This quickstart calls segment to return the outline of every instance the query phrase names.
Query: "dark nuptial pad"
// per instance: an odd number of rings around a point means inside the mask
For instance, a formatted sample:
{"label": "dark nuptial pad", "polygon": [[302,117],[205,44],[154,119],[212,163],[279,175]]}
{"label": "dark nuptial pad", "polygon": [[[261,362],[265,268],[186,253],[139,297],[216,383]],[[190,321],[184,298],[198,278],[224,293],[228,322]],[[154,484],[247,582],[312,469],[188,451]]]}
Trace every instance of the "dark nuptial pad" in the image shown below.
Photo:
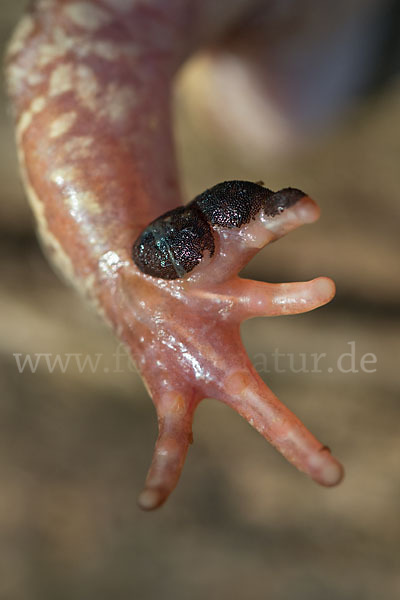
{"label": "dark nuptial pad", "polygon": [[202,214],[194,208],[179,207],[163,215],[151,223],[142,233],[136,241],[133,247],[132,256],[135,263],[143,273],[156,277],[170,280],[183,277],[195,267],[201,260],[206,249],[212,257],[215,247],[212,229]]}
{"label": "dark nuptial pad", "polygon": [[215,186],[207,190],[198,196],[193,201],[203,213],[210,224],[214,226],[229,228],[238,228],[247,223],[258,214],[260,210],[268,201],[273,192],[256,183],[245,181],[226,181]]}
{"label": "dark nuptial pad", "polygon": [[259,184],[247,181],[226,181],[206,190],[185,207],[179,207],[163,215],[148,225],[135,242],[132,252],[133,261],[143,273],[156,277],[170,280],[184,277],[198,265],[202,259],[206,250],[212,257],[215,250],[213,228],[239,228],[248,223],[258,215],[262,210],[267,217],[275,217],[304,197],[304,193],[294,188],[285,188],[275,193]]}

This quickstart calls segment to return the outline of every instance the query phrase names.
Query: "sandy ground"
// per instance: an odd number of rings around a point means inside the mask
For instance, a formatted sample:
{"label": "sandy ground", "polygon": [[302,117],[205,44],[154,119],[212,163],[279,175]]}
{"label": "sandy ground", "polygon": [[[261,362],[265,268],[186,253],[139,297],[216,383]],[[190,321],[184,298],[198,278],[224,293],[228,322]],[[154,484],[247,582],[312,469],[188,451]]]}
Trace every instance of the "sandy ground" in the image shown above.
{"label": "sandy ground", "polygon": [[[18,175],[11,128],[2,93],[0,117],[1,242],[0,341],[0,600],[138,598],[249,600],[262,598],[307,600],[394,599],[400,596],[399,546],[400,446],[399,433],[399,233],[400,86],[394,82],[384,93],[365,104],[322,141],[285,163],[261,156],[257,161],[240,160],[222,142],[202,133],[184,99],[179,94],[177,129],[183,178],[188,197],[224,178],[264,179],[272,188],[292,184],[311,192],[321,206],[323,216],[318,224],[298,231],[261,253],[246,270],[246,275],[270,281],[301,280],[324,274],[337,281],[337,297],[331,305],[304,316],[252,320],[242,330],[247,349],[270,386],[343,461],[347,479],[337,489],[323,490],[293,469],[233,412],[211,400],[204,401],[196,415],[192,447],[178,488],[164,508],[153,515],[140,512],[135,502],[145,476],[156,433],[155,414],[141,382],[123,357],[117,360],[117,342],[75,294],[58,281],[40,252]],[[43,363],[35,373],[19,373],[13,353],[101,353],[101,367],[95,374],[70,367],[63,375],[58,368],[50,374]],[[24,2],[3,0],[0,10],[0,38],[3,45]],[[287,355],[293,354],[297,370],[302,366],[300,354],[324,353],[328,355],[319,372],[290,373]],[[354,347],[357,372],[342,373],[337,367],[337,358]],[[286,373],[277,373],[270,356],[277,347],[285,356]],[[375,354],[377,362],[366,365],[374,373],[361,370],[359,361],[367,353]],[[348,356],[342,366],[351,367]]]}

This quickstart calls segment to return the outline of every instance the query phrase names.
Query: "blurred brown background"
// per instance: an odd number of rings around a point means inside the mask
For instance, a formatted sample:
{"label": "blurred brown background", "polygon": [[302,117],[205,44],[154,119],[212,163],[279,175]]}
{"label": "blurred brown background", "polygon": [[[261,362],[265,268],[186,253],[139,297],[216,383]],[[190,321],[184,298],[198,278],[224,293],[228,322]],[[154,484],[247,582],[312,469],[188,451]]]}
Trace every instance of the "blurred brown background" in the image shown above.
{"label": "blurred brown background", "polygon": [[[296,281],[329,274],[337,283],[337,298],[328,306],[303,316],[253,320],[244,325],[243,335],[250,356],[260,362],[260,353],[293,353],[299,369],[299,353],[328,353],[321,373],[276,373],[271,363],[266,377],[271,387],[345,464],[347,478],[337,489],[322,489],[294,470],[263,439],[230,410],[209,399],[201,404],[195,419],[194,438],[180,484],[164,508],[154,514],[143,514],[135,504],[145,476],[156,435],[155,413],[140,380],[122,358],[115,374],[117,342],[79,298],[56,278],[41,253],[34,234],[32,219],[18,176],[12,130],[2,89],[0,118],[1,242],[0,340],[1,349],[0,440],[0,600],[134,598],[209,599],[392,599],[400,597],[399,441],[399,295],[400,83],[394,79],[381,93],[362,103],[331,133],[303,153],[284,161],[262,156],[257,160],[240,157],[197,125],[183,83],[177,93],[177,133],[183,177],[187,198],[222,179],[263,179],[272,189],[292,184],[309,192],[323,208],[320,222],[297,231],[259,255],[246,270],[247,276],[273,281]],[[70,366],[63,375],[58,368],[51,374],[42,362],[36,373],[19,373],[13,353],[77,353],[102,354],[103,367],[94,374]],[[25,2],[21,0],[2,0],[0,11],[1,51]],[[338,356],[350,349],[349,342],[354,340],[358,373],[341,373],[335,366]],[[367,352],[377,356],[375,373],[360,371],[360,357]]]}

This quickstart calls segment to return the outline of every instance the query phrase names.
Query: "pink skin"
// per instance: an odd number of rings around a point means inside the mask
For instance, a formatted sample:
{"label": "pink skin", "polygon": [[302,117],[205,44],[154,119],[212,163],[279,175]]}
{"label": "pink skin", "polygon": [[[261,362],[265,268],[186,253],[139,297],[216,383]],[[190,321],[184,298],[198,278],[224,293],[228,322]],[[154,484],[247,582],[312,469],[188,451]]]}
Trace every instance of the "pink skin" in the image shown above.
{"label": "pink skin", "polygon": [[259,315],[272,316],[305,312],[327,303],[334,295],[334,283],[326,277],[302,283],[269,284],[239,279],[238,272],[262,247],[299,226],[317,220],[320,211],[308,196],[273,218],[260,213],[240,229],[214,229],[217,250],[212,258],[206,256],[186,278],[168,281],[142,274],[129,256],[134,241],[150,220],[180,204],[169,119],[169,91],[171,78],[182,60],[204,37],[216,36],[237,18],[247,3],[237,0],[221,13],[209,2],[172,2],[128,0],[108,0],[79,3],[70,0],[40,1],[34,6],[32,20],[18,27],[8,56],[8,80],[17,122],[17,139],[25,183],[38,220],[40,235],[54,262],[80,291],[89,296],[123,342],[129,347],[152,397],[158,414],[159,434],[145,487],[138,504],[147,510],[159,507],[176,486],[192,436],[192,418],[197,405],[203,397],[215,397],[235,409],[294,465],[324,486],[336,485],[343,476],[342,467],[330,453],[273,394],[252,367],[240,339],[239,326],[242,321]]}

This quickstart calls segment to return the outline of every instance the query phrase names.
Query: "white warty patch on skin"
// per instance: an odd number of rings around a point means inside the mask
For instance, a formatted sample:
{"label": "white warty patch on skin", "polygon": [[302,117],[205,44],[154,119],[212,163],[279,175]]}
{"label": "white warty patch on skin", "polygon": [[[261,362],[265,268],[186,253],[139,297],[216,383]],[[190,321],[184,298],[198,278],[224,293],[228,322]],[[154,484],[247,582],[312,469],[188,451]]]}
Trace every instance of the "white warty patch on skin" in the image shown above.
{"label": "white warty patch on skin", "polygon": [[78,98],[86,108],[94,112],[98,110],[98,100],[97,96],[100,91],[100,86],[94,73],[90,68],[85,65],[79,65],[76,70],[77,79],[76,84],[76,91]]}
{"label": "white warty patch on skin", "polygon": [[73,88],[73,67],[71,63],[66,63],[57,66],[53,71],[50,77],[49,93],[50,97],[60,95],[69,91]]}
{"label": "white warty patch on skin", "polygon": [[130,60],[137,59],[139,54],[137,46],[133,42],[131,43],[112,42],[107,40],[90,40],[84,39],[79,45],[76,51],[80,56],[85,57],[89,55],[94,55],[104,60],[111,61],[115,61],[121,58],[125,57]]}
{"label": "white warty patch on skin", "polygon": [[23,135],[30,125],[35,114],[37,114],[45,108],[46,104],[46,100],[44,96],[39,96],[32,101],[29,108],[21,114],[20,118],[17,124],[16,133],[17,141],[20,141]]}
{"label": "white warty patch on skin", "polygon": [[130,111],[134,108],[137,101],[137,96],[133,86],[118,86],[115,82],[108,85],[104,98],[102,98],[102,105],[100,109],[100,116],[104,116],[113,123],[122,122],[126,119]]}
{"label": "white warty patch on skin", "polygon": [[7,53],[10,57],[24,49],[27,38],[30,36],[34,29],[34,22],[33,18],[29,15],[25,15],[21,19],[17,28],[8,46]]}
{"label": "white warty patch on skin", "polygon": [[52,171],[50,175],[50,180],[58,186],[63,187],[73,182],[76,182],[78,178],[81,174],[81,171],[77,167],[70,165],[66,166],[60,167]]}
{"label": "white warty patch on skin", "polygon": [[47,43],[41,44],[38,49],[38,57],[36,67],[41,68],[45,67],[49,64],[58,59],[65,57],[70,52],[76,52],[79,54],[78,50],[83,42],[83,37],[67,33],[63,28],[58,26],[51,30],[51,40]]}
{"label": "white warty patch on skin", "polygon": [[79,194],[79,203],[81,207],[85,212],[91,216],[101,214],[102,210],[97,200],[96,195],[92,191],[88,190],[89,191],[81,191]]}
{"label": "white warty patch on skin", "polygon": [[72,35],[68,33],[61,27],[55,27],[53,34],[54,45],[59,49],[59,53],[65,54],[71,52],[79,57],[85,57],[89,55],[94,55],[106,60],[113,61],[125,56],[130,59],[138,57],[138,48],[133,42],[125,43],[113,41],[106,39],[92,39],[87,36],[88,33]]}
{"label": "white warty patch on skin", "polygon": [[21,67],[17,64],[12,63],[7,66],[6,73],[9,93],[13,96],[19,94],[21,89],[23,88],[26,76],[26,71]]}
{"label": "white warty patch on skin", "polygon": [[121,268],[130,266],[130,262],[121,258],[118,253],[110,250],[103,254],[100,258],[98,263],[100,272],[102,273],[102,276],[108,279],[110,278],[114,279],[117,278],[118,272]]}
{"label": "white warty patch on skin", "polygon": [[78,99],[83,105],[86,108],[93,112],[98,118],[105,118],[113,123],[123,122],[127,117],[130,111],[135,107],[137,100],[137,95],[133,85],[119,85],[115,83],[109,83],[105,91],[101,91],[99,83],[92,69],[85,65],[79,65],[76,70],[76,81],[75,90]]}
{"label": "white warty patch on skin", "polygon": [[34,99],[31,104],[30,110],[31,110],[33,114],[36,114],[40,112],[45,108],[46,104],[46,98],[43,96],[39,96]]}
{"label": "white warty patch on skin", "polygon": [[8,88],[12,96],[17,96],[22,93],[27,84],[33,87],[40,84],[44,81],[44,76],[39,72],[34,71],[26,72],[26,69],[15,63],[10,63],[7,67],[6,71]]}
{"label": "white warty patch on skin", "polygon": [[63,146],[63,150],[67,155],[71,155],[75,160],[80,160],[88,158],[94,154],[91,148],[93,142],[93,138],[89,136],[74,136],[68,139]]}
{"label": "white warty patch on skin", "polygon": [[67,49],[59,45],[53,44],[41,44],[39,50],[37,65],[40,68],[46,67],[49,64],[55,60],[62,57],[66,55]]}
{"label": "white warty patch on skin", "polygon": [[80,41],[78,37],[71,35],[67,35],[65,31],[60,27],[55,27],[50,32],[52,40],[47,43],[40,44],[38,51],[38,56],[36,65],[39,69],[45,67],[52,62],[63,57],[71,50],[77,47]]}
{"label": "white warty patch on skin", "polygon": [[61,115],[52,122],[50,126],[50,133],[49,137],[53,139],[61,136],[68,132],[71,128],[76,120],[78,114],[74,111],[70,111]]}
{"label": "white warty patch on skin", "polygon": [[84,57],[92,54],[109,61],[115,61],[120,55],[118,47],[116,44],[109,41],[103,40],[84,40],[77,50],[80,56]]}
{"label": "white warty patch on skin", "polygon": [[44,75],[39,72],[32,71],[25,75],[25,79],[30,86],[34,86],[38,85],[44,81]]}
{"label": "white warty patch on skin", "polygon": [[70,32],[67,33],[65,29],[60,26],[56,26],[52,32],[53,41],[56,46],[63,49],[66,51],[72,50],[76,50],[77,48],[84,38],[84,36],[74,35]]}
{"label": "white warty patch on skin", "polygon": [[76,25],[90,31],[95,31],[104,26],[110,23],[112,19],[111,15],[99,7],[89,2],[77,2],[75,3],[66,5],[64,8],[64,13],[70,21],[71,21]]}
{"label": "white warty patch on skin", "polygon": [[77,182],[82,181],[83,172],[78,168],[71,165],[67,165],[56,169],[51,173],[50,180],[55,183],[58,187],[63,189],[64,198],[69,212],[76,222],[80,223],[83,222],[85,213],[89,215],[96,215],[102,212],[96,196],[92,191],[83,189],[83,187],[77,186]]}

